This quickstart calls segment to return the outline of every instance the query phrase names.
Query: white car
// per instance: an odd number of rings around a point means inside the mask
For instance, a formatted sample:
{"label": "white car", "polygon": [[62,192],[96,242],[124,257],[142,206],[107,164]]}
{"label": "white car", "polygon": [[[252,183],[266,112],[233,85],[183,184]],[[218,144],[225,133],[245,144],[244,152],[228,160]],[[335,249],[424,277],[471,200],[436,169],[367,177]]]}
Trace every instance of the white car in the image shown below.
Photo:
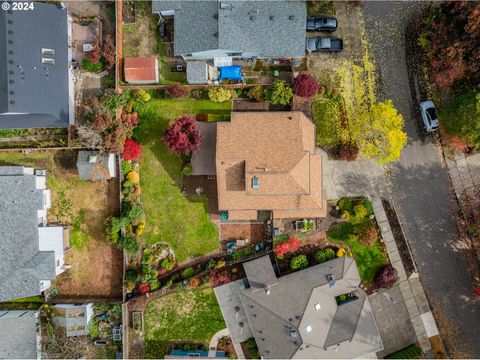
{"label": "white car", "polygon": [[420,105],[421,115],[427,132],[433,132],[437,130],[439,126],[439,123],[434,103],[431,100],[427,100],[420,103]]}

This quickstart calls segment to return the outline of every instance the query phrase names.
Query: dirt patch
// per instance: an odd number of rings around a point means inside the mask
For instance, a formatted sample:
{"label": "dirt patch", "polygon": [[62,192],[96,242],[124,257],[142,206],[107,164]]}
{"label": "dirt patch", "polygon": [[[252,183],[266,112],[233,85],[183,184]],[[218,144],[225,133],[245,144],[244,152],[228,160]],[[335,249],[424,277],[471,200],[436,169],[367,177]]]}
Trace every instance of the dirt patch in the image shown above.
{"label": "dirt patch", "polygon": [[123,51],[125,57],[148,56],[156,54],[157,40],[156,32],[157,30],[158,16],[151,12],[151,1],[135,1],[135,17],[136,21],[133,23],[123,25]]}
{"label": "dirt patch", "polygon": [[269,109],[269,103],[267,102],[257,102],[252,100],[240,99],[235,99],[233,103],[233,111],[268,111]]}

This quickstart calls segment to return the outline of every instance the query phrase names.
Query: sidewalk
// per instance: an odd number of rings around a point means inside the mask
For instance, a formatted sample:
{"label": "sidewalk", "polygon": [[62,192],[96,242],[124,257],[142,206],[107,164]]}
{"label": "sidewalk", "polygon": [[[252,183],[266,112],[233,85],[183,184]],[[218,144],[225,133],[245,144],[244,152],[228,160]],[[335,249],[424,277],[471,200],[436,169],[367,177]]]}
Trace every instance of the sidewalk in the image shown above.
{"label": "sidewalk", "polygon": [[[480,154],[476,154],[467,156],[462,152],[454,152],[455,160],[452,160],[445,157],[445,159],[450,177],[455,193],[463,212],[465,216],[470,216],[470,210],[465,203],[465,196],[470,197],[475,197],[476,190],[480,188]],[[479,261],[480,261],[480,244],[474,242],[473,244]],[[472,241],[476,241],[473,238]]]}
{"label": "sidewalk", "polygon": [[372,197],[372,202],[376,218],[385,243],[390,260],[394,268],[397,270],[400,281],[398,287],[408,312],[408,315],[412,324],[418,341],[422,349],[427,356],[431,355],[431,346],[429,338],[433,336],[439,335],[437,327],[422,285],[420,281],[419,275],[415,272],[407,279],[405,270],[396,244],[384,209],[380,197]]}

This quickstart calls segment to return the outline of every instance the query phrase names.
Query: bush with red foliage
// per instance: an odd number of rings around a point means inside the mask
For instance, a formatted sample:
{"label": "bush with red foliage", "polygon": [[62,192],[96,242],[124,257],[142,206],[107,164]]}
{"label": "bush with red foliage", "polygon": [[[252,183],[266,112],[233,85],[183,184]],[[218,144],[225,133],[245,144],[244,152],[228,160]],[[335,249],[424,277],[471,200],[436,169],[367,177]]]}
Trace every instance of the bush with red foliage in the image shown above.
{"label": "bush with red foliage", "polygon": [[166,88],[165,91],[167,95],[171,98],[177,98],[187,96],[189,93],[189,89],[177,83],[174,83]]}
{"label": "bush with red foliage", "polygon": [[216,287],[222,285],[224,285],[230,282],[231,282],[231,278],[229,274],[226,272],[222,272],[220,273],[211,275],[209,280],[212,287]]}
{"label": "bush with red foliage", "polygon": [[197,114],[196,116],[196,120],[199,121],[208,121],[208,114]]}
{"label": "bush with red foliage", "polygon": [[277,255],[283,255],[286,253],[290,252],[294,252],[299,248],[301,243],[298,239],[294,237],[290,237],[286,242],[283,242],[277,245],[274,250]]}
{"label": "bush with red foliage", "polygon": [[387,264],[377,271],[377,272],[374,279],[374,283],[375,283],[377,287],[387,289],[394,285],[397,279],[397,271],[391,264]]}
{"label": "bush with red foliage", "polygon": [[135,113],[129,113],[123,112],[121,116],[122,120],[130,126],[137,126],[139,122],[139,120],[138,113],[134,112]]}
{"label": "bush with red foliage", "polygon": [[150,288],[149,284],[145,283],[141,283],[139,286],[139,293],[141,294],[145,294],[149,292]]}
{"label": "bush with red foliage", "polygon": [[195,117],[191,115],[185,115],[181,117],[166,130],[163,139],[167,146],[170,152],[180,154],[189,154],[199,150],[202,137],[197,127],[197,123]]}
{"label": "bush with red foliage", "polygon": [[312,97],[317,93],[319,89],[319,85],[317,81],[313,75],[308,74],[304,73],[300,73],[294,80],[293,89],[295,95],[302,97]]}
{"label": "bush with red foliage", "polygon": [[98,42],[94,44],[93,48],[88,54],[89,59],[92,64],[96,64],[100,61],[101,57],[101,53],[99,43],[98,45]]}
{"label": "bush with red foliage", "polygon": [[136,160],[141,154],[143,149],[142,148],[140,144],[139,144],[135,141],[131,139],[127,139],[125,142],[123,150],[123,156],[125,160]]}
{"label": "bush with red foliage", "polygon": [[116,51],[114,42],[112,36],[109,34],[107,34],[104,39],[102,49],[102,55],[105,60],[108,69],[110,69],[114,66],[116,61],[115,56]]}

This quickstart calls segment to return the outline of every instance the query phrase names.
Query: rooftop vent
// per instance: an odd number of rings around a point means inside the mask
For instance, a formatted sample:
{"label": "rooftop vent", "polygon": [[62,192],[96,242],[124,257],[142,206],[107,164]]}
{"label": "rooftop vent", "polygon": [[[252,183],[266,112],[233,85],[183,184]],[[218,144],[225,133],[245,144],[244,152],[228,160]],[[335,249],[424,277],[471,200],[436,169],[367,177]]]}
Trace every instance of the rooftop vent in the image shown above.
{"label": "rooftop vent", "polygon": [[41,51],[42,55],[49,55],[51,56],[55,55],[55,49],[49,48],[42,48]]}
{"label": "rooftop vent", "polygon": [[218,37],[219,36],[218,32],[216,32],[213,34],[214,37]]}
{"label": "rooftop vent", "polygon": [[289,18],[289,20],[293,20],[292,21],[296,18],[292,15],[290,15]]}
{"label": "rooftop vent", "polygon": [[318,311],[322,308],[321,307],[319,303],[316,303],[314,306],[315,310]]}
{"label": "rooftop vent", "polygon": [[215,13],[213,17],[214,19],[218,19],[219,16],[218,13]]}
{"label": "rooftop vent", "polygon": [[13,55],[14,53],[14,51],[13,50],[9,50],[8,53],[9,55]]}
{"label": "rooftop vent", "polygon": [[255,176],[252,179],[252,188],[257,189],[259,188],[259,178]]}
{"label": "rooftop vent", "polygon": [[97,162],[97,156],[95,155],[89,155],[88,158],[88,163],[93,164]]}
{"label": "rooftop vent", "polygon": [[272,15],[268,18],[273,21],[275,18],[276,17]]}
{"label": "rooftop vent", "polygon": [[12,30],[8,30],[7,34],[8,33],[10,35],[14,34],[13,33],[13,31]]}
{"label": "rooftop vent", "polygon": [[336,282],[334,276],[332,274],[328,274],[330,275],[327,275],[327,279],[329,283],[330,288],[331,287],[335,287],[336,286]]}
{"label": "rooftop vent", "polygon": [[42,64],[54,65],[55,64],[55,60],[52,58],[46,58],[42,57],[41,60],[42,60]]}
{"label": "rooftop vent", "polygon": [[252,21],[256,19],[257,18],[253,15],[251,15],[250,17],[250,21],[251,19]]}
{"label": "rooftop vent", "polygon": [[11,40],[8,40],[9,45],[10,44],[13,44],[13,40],[9,39]]}
{"label": "rooftop vent", "polygon": [[13,24],[13,22],[10,18],[7,22],[9,24]]}
{"label": "rooftop vent", "polygon": [[298,332],[296,330],[292,330],[291,332],[290,330],[290,336],[293,338],[297,338],[298,336]]}
{"label": "rooftop vent", "polygon": [[305,328],[306,332],[309,333],[313,330],[312,329],[311,325],[306,325]]}
{"label": "rooftop vent", "polygon": [[233,8],[233,4],[228,2],[220,2],[220,9],[225,10],[232,10]]}
{"label": "rooftop vent", "polygon": [[270,291],[270,286],[267,285],[265,288],[265,293],[268,295],[270,295],[271,289]]}
{"label": "rooftop vent", "polygon": [[13,105],[15,104],[15,101],[14,100],[10,100],[10,104]]}

